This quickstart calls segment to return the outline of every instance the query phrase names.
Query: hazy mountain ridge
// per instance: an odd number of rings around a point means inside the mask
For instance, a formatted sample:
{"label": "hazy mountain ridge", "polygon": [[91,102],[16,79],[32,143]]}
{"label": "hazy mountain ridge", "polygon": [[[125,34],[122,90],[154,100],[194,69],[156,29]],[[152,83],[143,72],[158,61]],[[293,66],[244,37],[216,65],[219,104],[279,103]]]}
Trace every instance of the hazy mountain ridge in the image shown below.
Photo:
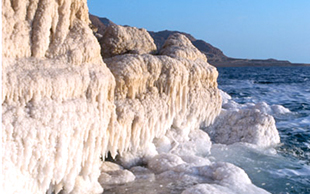
{"label": "hazy mountain ridge", "polygon": [[[157,46],[157,50],[160,50],[166,40],[171,34],[178,33],[185,35],[192,43],[196,47],[203,53],[206,55],[209,63],[217,67],[231,67],[252,66],[310,66],[310,64],[300,63],[292,63],[286,60],[268,59],[248,59],[234,58],[226,56],[223,51],[206,42],[203,40],[198,40],[190,34],[188,33],[176,31],[167,30],[163,30],[158,32],[148,31],[151,36],[154,40],[155,45]],[[98,26],[99,30],[101,25],[107,26],[115,23],[104,17],[98,17],[90,14],[90,19],[93,23],[93,25]],[[102,34],[102,31],[98,30],[98,33]],[[102,22],[102,24],[99,24],[98,23],[98,20]]]}

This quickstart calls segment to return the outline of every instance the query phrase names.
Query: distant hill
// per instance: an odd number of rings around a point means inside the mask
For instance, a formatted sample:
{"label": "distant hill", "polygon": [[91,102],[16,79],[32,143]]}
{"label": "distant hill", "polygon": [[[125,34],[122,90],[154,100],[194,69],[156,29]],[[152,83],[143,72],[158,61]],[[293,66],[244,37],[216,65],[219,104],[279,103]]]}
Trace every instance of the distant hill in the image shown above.
{"label": "distant hill", "polygon": [[192,43],[195,46],[203,53],[207,56],[209,62],[226,60],[227,59],[227,55],[226,57],[221,50],[202,40],[198,40],[196,39],[191,35],[187,33],[176,31],[170,31],[167,30],[163,31],[155,32],[149,31],[149,32],[151,36],[152,36],[157,47],[159,49],[161,48],[166,40],[171,34],[178,33],[184,34]]}
{"label": "distant hill", "polygon": [[[259,66],[310,66],[310,64],[294,63],[288,62],[290,61],[271,59],[242,59],[227,57],[221,50],[202,40],[198,40],[190,34],[184,32],[164,30],[158,32],[148,31],[154,40],[158,50],[161,48],[166,40],[171,34],[178,33],[184,34],[192,43],[195,46],[203,53],[206,55],[209,63],[217,67],[224,67]],[[103,17],[98,17],[90,14],[90,19],[93,25],[97,27],[98,29],[97,33],[103,34],[105,28],[110,25],[113,25],[114,23],[108,19]]]}

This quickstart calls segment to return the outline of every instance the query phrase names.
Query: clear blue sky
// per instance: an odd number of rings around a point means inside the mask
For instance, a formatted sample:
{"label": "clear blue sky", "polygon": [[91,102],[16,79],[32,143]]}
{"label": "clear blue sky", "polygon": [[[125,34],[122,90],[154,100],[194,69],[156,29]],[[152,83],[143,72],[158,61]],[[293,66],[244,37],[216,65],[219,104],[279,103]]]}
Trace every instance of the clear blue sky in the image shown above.
{"label": "clear blue sky", "polygon": [[89,12],[95,15],[108,18],[118,25],[129,25],[153,31],[170,30],[176,30],[186,32],[192,34],[195,38],[204,40],[219,48],[228,56],[233,57],[255,59],[264,59],[271,58],[287,60],[294,62],[310,63],[310,0],[186,0],[114,0],[88,0]]}

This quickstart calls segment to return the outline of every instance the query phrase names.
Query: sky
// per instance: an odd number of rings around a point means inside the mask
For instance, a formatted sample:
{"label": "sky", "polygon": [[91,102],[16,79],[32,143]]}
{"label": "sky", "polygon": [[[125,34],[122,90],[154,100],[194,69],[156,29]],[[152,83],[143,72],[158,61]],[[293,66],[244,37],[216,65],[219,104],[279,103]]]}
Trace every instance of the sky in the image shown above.
{"label": "sky", "polygon": [[257,59],[265,59],[272,58],[282,60],[287,60],[297,63],[310,63],[310,0],[186,0],[92,0],[88,0],[89,12],[94,15],[102,17],[106,17],[115,23],[121,25],[128,25],[146,29],[151,31],[174,30],[189,33],[197,39],[201,39],[222,50],[226,56],[238,58]]}

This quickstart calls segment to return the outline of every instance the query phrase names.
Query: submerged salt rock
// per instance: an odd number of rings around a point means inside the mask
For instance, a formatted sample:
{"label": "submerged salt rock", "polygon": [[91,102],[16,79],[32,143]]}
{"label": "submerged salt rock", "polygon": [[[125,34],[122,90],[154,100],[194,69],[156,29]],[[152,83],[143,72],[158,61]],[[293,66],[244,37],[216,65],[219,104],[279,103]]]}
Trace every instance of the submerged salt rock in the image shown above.
{"label": "submerged salt rock", "polygon": [[180,164],[183,164],[184,162],[179,156],[172,154],[159,154],[150,160],[147,167],[157,174],[167,171]]}
{"label": "submerged salt rock", "polygon": [[130,53],[135,54],[151,53],[156,51],[156,46],[153,39],[148,32],[144,29],[139,29],[135,27],[126,27],[113,24],[107,27],[100,41],[101,46],[102,50],[101,53],[103,58],[111,57],[117,55]]}
{"label": "submerged salt rock", "polygon": [[170,35],[166,41],[165,42],[161,50],[160,49],[160,54],[170,56],[174,58],[178,58],[178,57],[192,60],[196,60],[199,59],[204,61],[207,62],[207,60],[206,56],[197,49],[185,35],[179,33],[175,33],[171,35]]}
{"label": "submerged salt rock", "polygon": [[102,172],[98,180],[100,184],[104,186],[105,185],[118,184],[122,184],[134,181],[135,179],[135,175],[131,172],[127,170],[115,170],[117,171]]}
{"label": "submerged salt rock", "polygon": [[[211,164],[213,165],[207,166],[197,167],[198,171],[198,174],[201,176],[209,177],[212,181],[214,183],[213,187],[215,187],[215,193],[221,193],[221,191],[231,193],[253,194],[258,193],[268,193],[268,192],[262,189],[257,187],[253,184],[244,170],[232,164],[223,162],[218,162],[216,163]],[[214,185],[217,184],[219,185]]]}
{"label": "submerged salt rock", "polygon": [[220,115],[215,121],[213,125],[209,126],[206,130],[210,136],[212,140],[216,143],[228,144],[232,144],[238,142],[245,142],[253,144],[264,147],[275,145],[280,142],[280,137],[275,125],[275,121],[272,116],[261,113],[258,109],[253,109],[227,110],[223,109]]}
{"label": "submerged salt rock", "polygon": [[236,194],[236,193],[226,187],[221,186],[216,184],[200,184],[193,186],[189,188],[188,188],[181,193],[183,194]]}
{"label": "submerged salt rock", "polygon": [[[179,164],[175,162],[174,158],[167,160],[167,155],[164,157],[159,157],[161,156],[154,157],[155,166],[154,170],[159,168],[156,167],[164,165],[167,163],[169,164],[164,168],[158,170],[159,174],[156,174],[156,179],[164,182],[168,182],[171,184],[176,184],[183,183],[179,187],[185,189],[183,193],[214,193],[218,194],[227,193],[245,194],[249,193],[253,194],[258,193],[269,193],[264,190],[257,187],[252,183],[245,171],[238,167],[232,164],[223,162],[210,163],[206,165],[199,166],[183,162]],[[159,163],[163,163],[162,165],[158,165]]]}
{"label": "submerged salt rock", "polygon": [[131,172],[133,172],[136,178],[137,181],[139,179],[144,180],[153,181],[155,180],[155,176],[153,172],[152,172],[147,168],[140,166],[135,166],[130,169]]}
{"label": "submerged salt rock", "polygon": [[197,174],[204,176],[209,177],[216,182],[223,185],[231,185],[236,184],[234,185],[243,184],[251,184],[251,181],[245,171],[238,167],[232,164],[223,162],[219,162],[217,163],[213,163],[212,165],[208,166],[198,167],[199,173]]}

